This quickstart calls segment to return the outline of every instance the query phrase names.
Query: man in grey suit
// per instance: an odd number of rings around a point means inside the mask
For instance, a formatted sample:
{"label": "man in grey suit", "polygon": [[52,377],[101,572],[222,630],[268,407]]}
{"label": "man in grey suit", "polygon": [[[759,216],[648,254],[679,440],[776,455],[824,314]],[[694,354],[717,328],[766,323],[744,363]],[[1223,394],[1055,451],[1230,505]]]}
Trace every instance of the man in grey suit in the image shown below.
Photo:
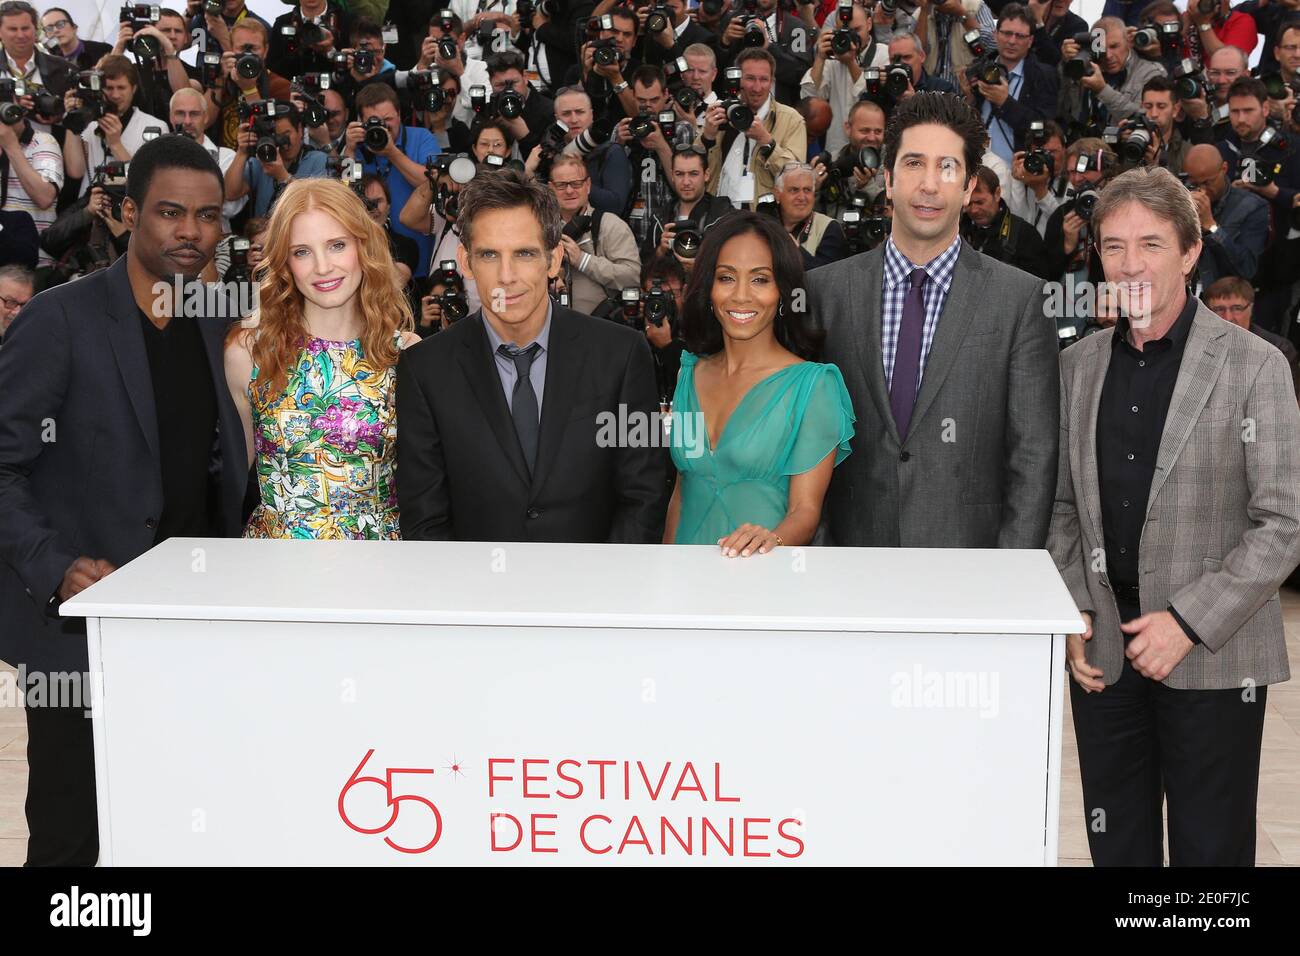
{"label": "man in grey suit", "polygon": [[828,496],[828,529],[835,544],[849,546],[992,548],[1042,548],[1049,523],[1058,434],[1058,356],[1054,323],[1045,317],[1042,281],[978,253],[959,239],[959,218],[972,190],[987,134],[977,115],[960,96],[922,91],[896,107],[886,131],[884,161],[887,188],[894,207],[892,235],[879,249],[818,269],[808,277],[811,314],[827,329],[825,359],[841,368],[858,417],[850,455],[835,472]]}
{"label": "man in grey suit", "polygon": [[1289,679],[1278,587],[1300,560],[1300,417],[1284,355],[1251,333],[1224,321],[1187,293],[1186,284],[1201,251],[1201,228],[1190,195],[1166,169],[1137,168],[1116,178],[1105,188],[1091,218],[1107,283],[1117,289],[1122,316],[1114,327],[1085,338],[1061,355],[1061,456],[1048,548],[1090,628],[1067,639],[1067,659],[1091,854],[1095,865],[1163,865],[1162,796],[1168,795],[1169,859],[1173,865],[1253,865],[1256,798],[1267,685]]}

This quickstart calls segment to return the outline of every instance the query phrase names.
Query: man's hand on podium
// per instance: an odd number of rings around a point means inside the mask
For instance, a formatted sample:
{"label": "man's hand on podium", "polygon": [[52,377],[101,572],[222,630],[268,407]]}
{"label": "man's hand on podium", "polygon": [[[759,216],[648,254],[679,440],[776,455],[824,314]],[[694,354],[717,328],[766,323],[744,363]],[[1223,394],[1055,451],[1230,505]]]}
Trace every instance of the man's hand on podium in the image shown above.
{"label": "man's hand on podium", "polygon": [[66,601],[116,569],[112,564],[104,560],[83,556],[77,558],[66,571],[57,593],[61,602]]}
{"label": "man's hand on podium", "polygon": [[1087,625],[1083,634],[1072,634],[1067,636],[1067,661],[1073,679],[1088,693],[1103,691],[1105,685],[1101,680],[1103,673],[1101,669],[1093,667],[1087,663],[1085,653],[1085,642],[1093,637],[1093,618],[1091,612],[1081,611],[1081,615]]}

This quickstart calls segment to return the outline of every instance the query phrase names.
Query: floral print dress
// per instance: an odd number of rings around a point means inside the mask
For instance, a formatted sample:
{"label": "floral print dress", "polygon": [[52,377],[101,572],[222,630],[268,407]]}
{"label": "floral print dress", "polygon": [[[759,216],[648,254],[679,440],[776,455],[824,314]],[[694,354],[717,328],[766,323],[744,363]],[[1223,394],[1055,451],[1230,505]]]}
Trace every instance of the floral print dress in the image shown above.
{"label": "floral print dress", "polygon": [[[243,532],[246,538],[348,539],[396,539],[400,537],[395,482],[396,449],[395,366],[379,372],[364,359],[361,341],[339,342],[311,337],[300,352],[296,366],[289,369],[286,390],[269,399],[255,387],[259,369],[253,368],[249,391],[260,502]],[[396,346],[402,348],[401,332],[396,333]]]}

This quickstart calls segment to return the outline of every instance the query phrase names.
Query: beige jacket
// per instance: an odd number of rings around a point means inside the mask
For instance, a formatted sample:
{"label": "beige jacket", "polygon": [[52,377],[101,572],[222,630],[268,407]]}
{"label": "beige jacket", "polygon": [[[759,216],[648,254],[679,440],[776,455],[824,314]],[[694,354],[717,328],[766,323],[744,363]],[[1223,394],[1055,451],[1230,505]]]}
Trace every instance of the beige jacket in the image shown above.
{"label": "beige jacket", "polygon": [[[807,131],[802,119],[796,110],[773,100],[764,124],[774,139],[774,148],[766,160],[762,159],[757,149],[751,151],[749,167],[755,178],[755,194],[749,208],[755,209],[759,198],[773,192],[775,178],[787,164],[807,162]],[[719,136],[709,151],[709,177],[707,190],[716,195],[725,156],[723,149],[726,131],[720,131]]]}

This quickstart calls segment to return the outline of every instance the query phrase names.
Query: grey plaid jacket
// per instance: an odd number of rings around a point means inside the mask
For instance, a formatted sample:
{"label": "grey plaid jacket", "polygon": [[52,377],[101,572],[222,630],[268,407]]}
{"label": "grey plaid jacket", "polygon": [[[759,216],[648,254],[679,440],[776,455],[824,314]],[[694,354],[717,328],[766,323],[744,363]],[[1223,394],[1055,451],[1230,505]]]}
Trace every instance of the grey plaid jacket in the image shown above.
{"label": "grey plaid jacket", "polygon": [[[1279,350],[1198,304],[1168,413],[1149,496],[1139,555],[1141,609],[1144,613],[1165,610],[1171,603],[1201,640],[1163,682],[1178,689],[1223,689],[1280,682],[1289,678],[1278,587],[1300,561],[1300,416],[1285,359]],[[1101,669],[1108,686],[1120,677],[1124,646],[1118,611],[1106,572],[1096,456],[1096,429],[1100,397],[1112,350],[1113,328],[1090,336],[1061,353],[1059,479],[1047,545],[1079,609],[1094,613],[1093,637],[1085,647],[1089,663]]]}

